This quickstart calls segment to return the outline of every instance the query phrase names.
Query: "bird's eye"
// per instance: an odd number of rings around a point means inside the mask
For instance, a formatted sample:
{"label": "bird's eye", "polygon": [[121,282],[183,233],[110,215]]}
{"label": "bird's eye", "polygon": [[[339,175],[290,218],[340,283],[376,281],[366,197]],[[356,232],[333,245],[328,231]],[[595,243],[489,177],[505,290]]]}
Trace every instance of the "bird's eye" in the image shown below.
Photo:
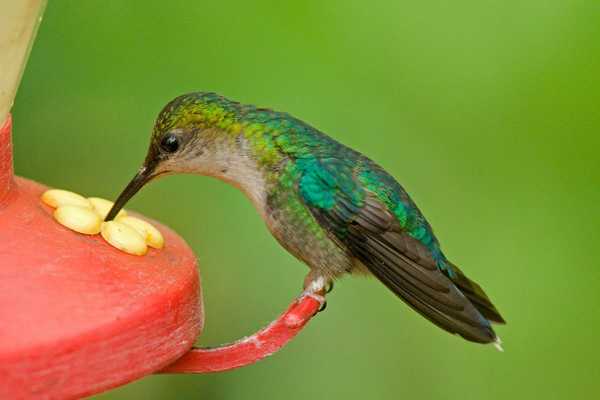
{"label": "bird's eye", "polygon": [[172,153],[176,152],[179,148],[179,141],[178,137],[172,134],[169,134],[164,137],[163,138],[160,143],[160,146],[162,150],[168,153]]}

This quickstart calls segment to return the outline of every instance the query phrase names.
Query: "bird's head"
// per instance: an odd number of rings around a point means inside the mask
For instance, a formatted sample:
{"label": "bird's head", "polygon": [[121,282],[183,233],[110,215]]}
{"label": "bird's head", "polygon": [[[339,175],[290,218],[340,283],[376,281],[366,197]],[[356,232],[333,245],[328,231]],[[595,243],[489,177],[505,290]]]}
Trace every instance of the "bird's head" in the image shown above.
{"label": "bird's head", "polygon": [[233,145],[235,134],[241,127],[237,119],[240,103],[230,101],[214,93],[197,92],[177,97],[165,106],[156,120],[146,158],[141,168],[116,200],[114,206],[106,217],[107,221],[112,220],[130,198],[135,194],[148,182],[160,176],[178,173],[195,173],[207,175],[216,175],[228,146]]}

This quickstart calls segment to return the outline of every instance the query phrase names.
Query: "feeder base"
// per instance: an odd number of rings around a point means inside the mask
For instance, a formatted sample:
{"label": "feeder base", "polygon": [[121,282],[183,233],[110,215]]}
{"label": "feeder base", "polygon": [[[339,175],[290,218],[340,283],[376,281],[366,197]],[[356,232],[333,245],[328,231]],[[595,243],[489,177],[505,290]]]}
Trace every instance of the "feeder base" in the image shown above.
{"label": "feeder base", "polygon": [[143,257],[125,254],[107,244],[99,235],[87,236],[73,232],[55,222],[51,214],[53,210],[41,203],[40,197],[46,187],[25,179],[11,179],[10,189],[0,200],[0,377],[0,398],[76,398],[100,392],[136,379],[167,366],[190,349],[202,327],[203,314],[199,281],[195,256],[183,240],[168,228],[155,223],[165,236],[166,246],[161,250],[152,249]]}

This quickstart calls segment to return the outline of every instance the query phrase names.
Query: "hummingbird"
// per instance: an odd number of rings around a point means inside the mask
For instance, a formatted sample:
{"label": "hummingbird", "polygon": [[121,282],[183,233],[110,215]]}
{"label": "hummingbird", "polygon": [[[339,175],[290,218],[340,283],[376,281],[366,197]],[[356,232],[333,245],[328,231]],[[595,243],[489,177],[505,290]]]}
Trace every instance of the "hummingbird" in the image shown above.
{"label": "hummingbird", "polygon": [[331,288],[335,280],[346,274],[374,276],[413,309],[439,327],[472,342],[494,344],[500,349],[500,340],[492,327],[493,323],[505,323],[504,319],[479,285],[470,279],[444,255],[430,225],[404,188],[377,163],[288,113],[242,104],[212,92],[194,92],[177,97],[166,105],[157,117],[144,163],[117,199],[105,220],[113,219],[130,198],[148,182],[162,176],[181,173],[196,174],[218,178],[241,190],[249,199],[265,222],[268,229],[282,247],[310,268],[303,285],[306,292],[321,295]]}

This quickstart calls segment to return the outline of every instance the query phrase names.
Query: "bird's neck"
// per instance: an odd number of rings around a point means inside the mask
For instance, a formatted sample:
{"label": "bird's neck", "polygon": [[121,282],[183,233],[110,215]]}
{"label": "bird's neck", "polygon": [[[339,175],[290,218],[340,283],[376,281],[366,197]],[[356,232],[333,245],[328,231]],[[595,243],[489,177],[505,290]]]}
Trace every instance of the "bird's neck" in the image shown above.
{"label": "bird's neck", "polygon": [[242,135],[231,142],[230,138],[227,143],[214,143],[210,171],[205,171],[202,175],[209,175],[230,184],[239,189],[248,197],[261,215],[266,217],[266,208],[267,196],[271,187],[275,184],[277,164],[282,162],[284,158],[273,154],[265,159],[262,149],[262,145]]}

